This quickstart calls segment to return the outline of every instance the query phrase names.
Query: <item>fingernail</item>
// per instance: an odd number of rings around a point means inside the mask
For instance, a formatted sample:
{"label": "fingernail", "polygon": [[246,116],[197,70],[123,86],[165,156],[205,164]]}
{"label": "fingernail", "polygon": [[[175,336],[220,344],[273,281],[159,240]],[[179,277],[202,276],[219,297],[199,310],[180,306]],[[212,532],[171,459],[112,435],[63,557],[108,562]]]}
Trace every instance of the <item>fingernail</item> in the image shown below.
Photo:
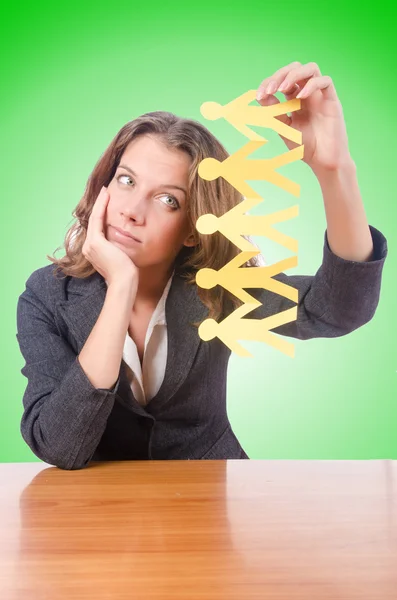
{"label": "fingernail", "polygon": [[271,94],[276,91],[277,85],[275,81],[270,81],[266,89],[266,92],[267,94]]}

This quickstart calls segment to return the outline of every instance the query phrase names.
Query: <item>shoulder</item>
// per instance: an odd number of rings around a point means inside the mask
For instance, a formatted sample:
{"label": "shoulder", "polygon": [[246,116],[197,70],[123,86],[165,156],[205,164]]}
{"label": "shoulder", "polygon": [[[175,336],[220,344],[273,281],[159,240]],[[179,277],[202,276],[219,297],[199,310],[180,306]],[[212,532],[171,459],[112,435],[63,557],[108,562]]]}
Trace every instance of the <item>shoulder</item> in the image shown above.
{"label": "shoulder", "polygon": [[56,274],[56,264],[51,263],[33,271],[25,282],[25,290],[23,293],[33,295],[43,302],[43,304],[52,305],[55,300],[63,298],[63,291],[67,277],[63,274],[58,272]]}

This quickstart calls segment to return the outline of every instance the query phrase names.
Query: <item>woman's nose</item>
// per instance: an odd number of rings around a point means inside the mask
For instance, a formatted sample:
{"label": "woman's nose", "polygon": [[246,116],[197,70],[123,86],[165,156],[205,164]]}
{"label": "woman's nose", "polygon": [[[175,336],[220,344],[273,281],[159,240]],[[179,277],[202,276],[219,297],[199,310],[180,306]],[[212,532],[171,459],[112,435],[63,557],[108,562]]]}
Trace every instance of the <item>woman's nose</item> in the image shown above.
{"label": "woman's nose", "polygon": [[146,198],[142,195],[134,194],[127,198],[123,205],[122,209],[124,216],[125,214],[128,218],[138,222],[144,222],[146,217],[147,203]]}

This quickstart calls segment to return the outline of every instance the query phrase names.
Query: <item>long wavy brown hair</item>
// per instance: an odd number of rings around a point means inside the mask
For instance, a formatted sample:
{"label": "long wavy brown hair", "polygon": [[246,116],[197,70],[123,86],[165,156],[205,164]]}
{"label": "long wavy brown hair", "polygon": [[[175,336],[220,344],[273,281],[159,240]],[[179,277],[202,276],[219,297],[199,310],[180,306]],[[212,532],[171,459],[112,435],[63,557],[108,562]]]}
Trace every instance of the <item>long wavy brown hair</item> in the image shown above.
{"label": "long wavy brown hair", "polygon": [[[183,151],[191,157],[187,202],[188,219],[195,236],[196,246],[182,248],[176,259],[175,268],[188,284],[196,284],[196,272],[205,267],[218,270],[237,255],[241,250],[219,232],[209,235],[202,235],[195,229],[195,223],[200,216],[209,213],[221,216],[243,200],[243,196],[221,176],[210,182],[198,176],[198,166],[204,158],[213,157],[223,162],[229,155],[226,149],[210,131],[198,121],[180,117],[165,111],[156,111],[143,114],[123,126],[100,157],[88,179],[83,196],[72,213],[77,220],[68,230],[64,240],[65,256],[58,259],[47,254],[47,258],[57,266],[54,275],[61,271],[65,276],[84,278],[93,274],[95,269],[82,253],[91,211],[102,186],[108,186],[113,178],[123,153],[132,140],[144,134],[155,135],[167,148]],[[242,301],[220,286],[208,290],[197,286],[199,298],[209,310],[208,317],[217,320],[241,305]],[[259,266],[265,262],[260,254],[245,263],[243,267]],[[59,246],[54,253],[63,248]]]}

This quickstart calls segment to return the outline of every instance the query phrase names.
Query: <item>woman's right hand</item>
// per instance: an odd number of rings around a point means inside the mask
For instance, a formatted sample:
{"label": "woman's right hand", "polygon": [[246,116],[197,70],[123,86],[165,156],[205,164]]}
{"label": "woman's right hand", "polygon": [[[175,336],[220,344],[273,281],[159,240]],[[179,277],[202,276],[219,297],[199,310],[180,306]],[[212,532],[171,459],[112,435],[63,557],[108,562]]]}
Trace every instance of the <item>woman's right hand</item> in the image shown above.
{"label": "woman's right hand", "polygon": [[85,257],[93,266],[105,279],[109,284],[116,280],[124,281],[128,278],[138,278],[139,273],[138,269],[131,259],[119,248],[107,240],[104,231],[105,215],[110,195],[107,188],[103,186],[94,204],[89,218],[86,239],[82,248],[82,252]]}

